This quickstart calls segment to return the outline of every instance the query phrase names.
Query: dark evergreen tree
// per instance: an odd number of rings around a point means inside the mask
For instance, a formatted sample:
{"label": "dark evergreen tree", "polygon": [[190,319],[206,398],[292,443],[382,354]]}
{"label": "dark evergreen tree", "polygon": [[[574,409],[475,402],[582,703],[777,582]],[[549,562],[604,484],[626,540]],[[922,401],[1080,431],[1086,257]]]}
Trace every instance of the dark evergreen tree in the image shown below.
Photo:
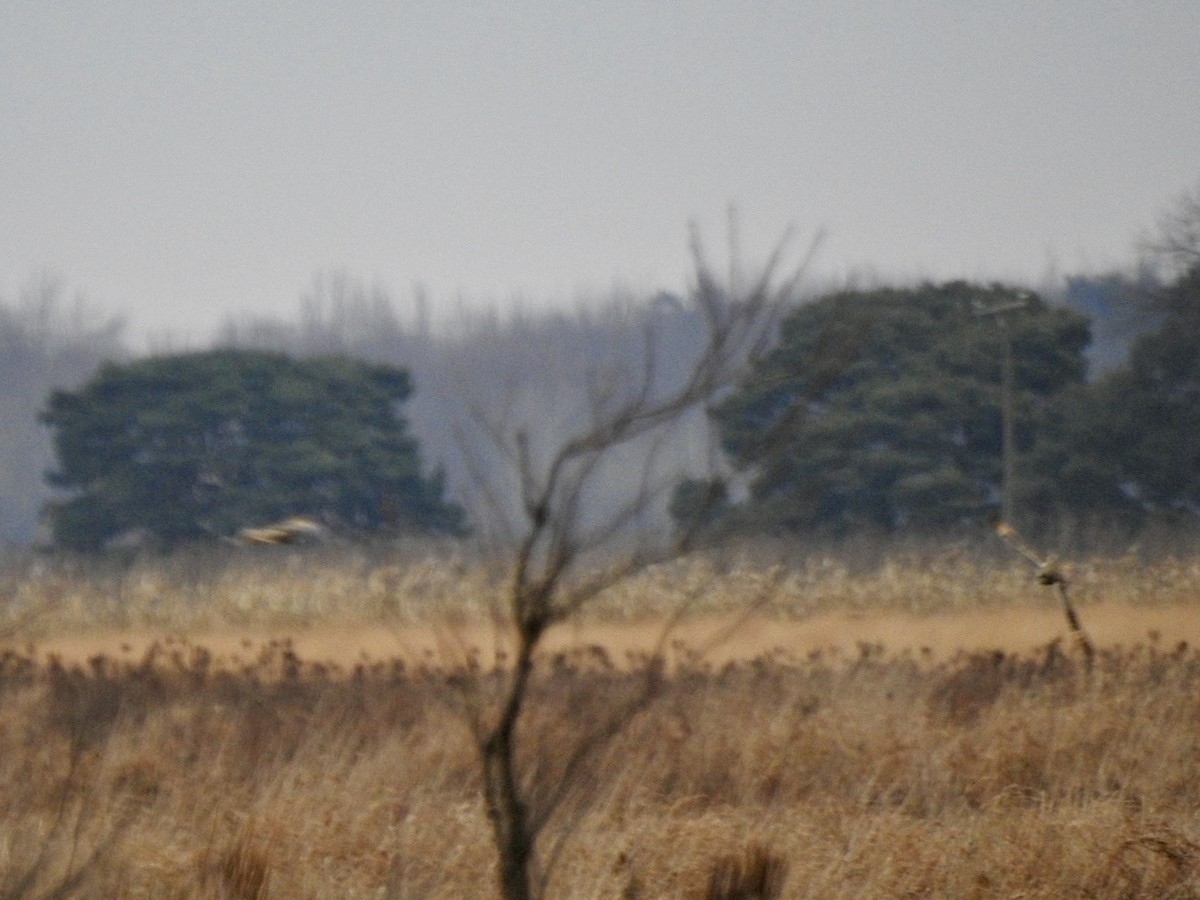
{"label": "dark evergreen tree", "polygon": [[1124,499],[1145,514],[1174,513],[1193,518],[1200,515],[1200,264],[1163,289],[1157,300],[1165,315],[1160,329],[1139,339],[1132,348],[1128,366],[1109,375],[1096,386],[1093,404],[1087,410],[1091,427],[1078,444],[1081,457],[1103,460]]}
{"label": "dark evergreen tree", "polygon": [[[914,288],[839,292],[798,308],[782,322],[778,347],[749,372],[714,414],[725,450],[734,467],[750,475],[750,497],[737,515],[743,527],[839,531],[855,528],[943,527],[995,512],[1001,488],[1001,385],[1005,340],[1011,340],[1014,363],[1014,413],[1017,450],[1028,453],[1046,422],[1051,399],[1067,386],[1083,384],[1088,331],[1086,318],[1011,288],[958,282]],[[985,311],[1012,306],[999,320]]]}
{"label": "dark evergreen tree", "polygon": [[398,409],[413,391],[408,374],[399,368],[336,357],[303,360],[261,351],[218,350],[106,365],[78,391],[54,391],[41,419],[52,428],[59,467],[47,479],[68,494],[47,509],[57,545],[90,550],[131,529],[142,529],[166,546],[208,535],[230,534],[241,527],[297,514],[312,515],[360,530],[399,529],[457,534],[463,530],[463,511],[444,500],[441,476],[423,477],[417,445]]}

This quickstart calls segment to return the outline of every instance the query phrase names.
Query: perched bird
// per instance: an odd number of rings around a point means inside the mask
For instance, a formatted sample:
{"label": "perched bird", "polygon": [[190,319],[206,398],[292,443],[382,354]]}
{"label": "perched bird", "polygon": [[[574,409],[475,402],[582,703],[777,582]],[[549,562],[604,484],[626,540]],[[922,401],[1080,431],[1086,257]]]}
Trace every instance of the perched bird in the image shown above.
{"label": "perched bird", "polygon": [[1049,586],[1057,584],[1066,584],[1067,580],[1061,571],[1047,563],[1043,567],[1037,574],[1036,579],[1039,584],[1045,586]]}

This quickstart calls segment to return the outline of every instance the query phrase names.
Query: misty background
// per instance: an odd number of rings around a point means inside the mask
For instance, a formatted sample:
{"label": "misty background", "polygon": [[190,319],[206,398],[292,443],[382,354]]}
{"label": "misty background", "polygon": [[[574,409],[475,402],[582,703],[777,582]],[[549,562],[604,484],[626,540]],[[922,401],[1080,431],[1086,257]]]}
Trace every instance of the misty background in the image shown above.
{"label": "misty background", "polygon": [[127,316],[131,344],[158,338],[202,347],[230,314],[290,315],[315,273],[345,269],[404,302],[421,285],[433,321],[457,320],[459,306],[549,308],[604,301],[612,290],[679,292],[690,270],[685,228],[692,219],[719,235],[730,202],[742,209],[741,238],[752,263],[788,225],[829,234],[812,275],[835,283],[849,277],[1039,281],[1055,273],[1102,270],[1130,265],[1136,232],[1195,177],[1200,139],[1200,6],[1191,0],[1018,0],[1001,4],[788,2],[649,4],[628,0],[563,4],[551,0],[249,4],[203,0],[180,7],[144,0],[6,1],[0,13],[0,292],[9,297],[44,270],[55,272],[103,308]]}
{"label": "misty background", "polygon": [[[685,372],[705,342],[705,323],[684,292],[642,296],[619,292],[572,309],[464,313],[462,319],[434,330],[423,312],[420,295],[402,303],[382,289],[342,270],[317,276],[290,317],[245,315],[227,319],[212,345],[279,350],[299,356],[343,354],[401,366],[413,373],[416,391],[401,412],[410,421],[428,471],[445,469],[451,498],[479,511],[483,483],[510,509],[519,497],[514,469],[487,432],[490,423],[526,429],[536,450],[549,451],[587,422],[597,378],[640,374],[650,333],[660,389]],[[0,467],[0,542],[20,546],[47,538],[39,526],[41,509],[51,493],[41,477],[53,462],[48,431],[36,421],[52,388],[77,388],[106,360],[128,360],[146,352],[127,342],[128,324],[74,294],[63,282],[48,275],[27,284],[13,297],[0,297],[0,430],[6,444]],[[1068,277],[1047,299],[1076,309],[1092,317],[1091,375],[1121,364],[1133,339],[1156,325],[1130,289],[1134,277],[1108,273]],[[638,442],[612,457],[590,503],[603,515],[607,503],[622,503],[651,459],[666,481],[683,474],[705,475],[722,466],[713,428],[700,410],[679,421],[664,443]],[[665,503],[655,510],[655,525],[666,525]],[[796,302],[816,295],[807,289]]]}
{"label": "misty background", "polygon": [[[406,409],[429,466],[445,465],[454,496],[469,491],[472,466],[497,471],[470,424],[480,409],[530,423],[550,443],[585,409],[588,374],[637,359],[647,319],[657,322],[664,372],[694,353],[699,328],[684,303],[691,275],[688,222],[724,252],[727,205],[741,209],[733,254],[752,272],[793,222],[800,252],[819,231],[826,236],[802,287],[811,295],[830,288],[960,278],[1026,284],[1093,317],[1093,370],[1119,365],[1130,335],[1147,326],[1142,314],[1116,301],[1120,278],[1138,278],[1139,241],[1171,199],[1196,181],[1200,140],[1200,4],[1184,0],[1139,5],[1113,0],[965,4],[951,0],[892,4],[695,2],[690,4],[503,2],[246,5],[204,0],[179,8],[141,0],[55,4],[13,0],[0,5],[0,302],[0,541],[25,544],[36,537],[49,437],[35,420],[50,388],[79,386],[102,360],[228,344],[312,353],[345,352],[410,368],[418,390]],[[692,472],[711,464],[712,438],[706,421],[687,419],[664,456]]]}

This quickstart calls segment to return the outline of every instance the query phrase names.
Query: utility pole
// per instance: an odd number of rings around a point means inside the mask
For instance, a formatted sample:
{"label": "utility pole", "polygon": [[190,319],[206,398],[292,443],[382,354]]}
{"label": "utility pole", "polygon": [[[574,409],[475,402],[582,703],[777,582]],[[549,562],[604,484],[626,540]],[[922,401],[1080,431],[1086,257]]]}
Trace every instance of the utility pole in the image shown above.
{"label": "utility pole", "polygon": [[1009,313],[1026,308],[1031,298],[1029,294],[1022,294],[1013,299],[988,304],[976,299],[972,304],[976,315],[981,317],[990,316],[996,321],[1000,333],[1002,348],[1001,373],[1001,437],[1002,459],[1001,511],[1002,521],[1011,525],[1014,517],[1012,490],[1015,474],[1015,459],[1014,362],[1011,330],[1009,326]]}

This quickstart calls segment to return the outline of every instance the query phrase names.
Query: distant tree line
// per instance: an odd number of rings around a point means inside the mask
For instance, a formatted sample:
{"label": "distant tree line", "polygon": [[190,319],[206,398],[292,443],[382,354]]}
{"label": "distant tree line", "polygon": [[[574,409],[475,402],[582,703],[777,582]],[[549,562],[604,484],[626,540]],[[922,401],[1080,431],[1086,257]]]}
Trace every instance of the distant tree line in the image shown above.
{"label": "distant tree line", "polygon": [[[669,435],[624,447],[594,479],[582,506],[603,515],[616,485],[666,459],[694,473],[673,491],[659,521],[752,532],[839,534],[862,529],[939,531],[995,516],[1002,492],[1001,323],[979,310],[1021,300],[1004,318],[1013,354],[1016,473],[1011,487],[1022,527],[1049,527],[1074,522],[1111,523],[1131,531],[1151,521],[1194,525],[1200,510],[1200,463],[1197,459],[1200,323],[1200,256],[1195,248],[1199,188],[1164,216],[1150,259],[1163,262],[1130,275],[1075,276],[1042,295],[1015,286],[962,282],[831,290],[798,303],[779,325],[777,346],[711,409],[682,416]],[[0,541],[19,544],[66,534],[87,489],[51,447],[51,427],[60,436],[74,428],[64,398],[114,374],[97,373],[106,360],[139,379],[169,358],[219,359],[219,352],[264,351],[280,372],[300,361],[343,358],[395,369],[406,390],[391,398],[419,504],[339,505],[323,480],[329,515],[370,529],[405,518],[451,532],[463,528],[486,483],[491,505],[519,512],[522,492],[487,432],[488,420],[524,421],[532,455],[588,421],[605,397],[653,348],[655,391],[667,392],[697,353],[705,322],[688,292],[645,298],[627,293],[569,311],[464,316],[453,328],[432,323],[427,301],[418,292],[413,316],[402,316],[387,293],[342,273],[317,278],[295,321],[247,318],[226,323],[211,356],[165,352],[131,364],[120,321],[99,315],[47,277],[0,301],[0,372],[7,380],[0,411],[7,446],[0,472]],[[248,505],[230,488],[217,506],[214,478],[202,473],[195,493],[211,505],[185,507],[189,523],[154,526],[172,538],[245,525],[319,505],[314,494]],[[197,422],[220,406],[216,393],[163,414]],[[271,467],[279,456],[256,455]],[[302,440],[291,456],[306,457]]]}

